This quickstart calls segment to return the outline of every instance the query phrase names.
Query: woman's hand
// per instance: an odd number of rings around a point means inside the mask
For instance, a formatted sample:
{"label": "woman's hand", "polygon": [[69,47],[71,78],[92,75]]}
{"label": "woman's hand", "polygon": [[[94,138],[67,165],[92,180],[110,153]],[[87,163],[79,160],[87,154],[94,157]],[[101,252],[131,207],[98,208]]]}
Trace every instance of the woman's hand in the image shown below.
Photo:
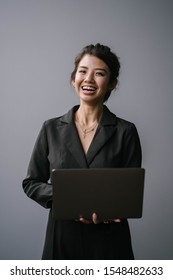
{"label": "woman's hand", "polygon": [[117,223],[121,222],[121,219],[112,219],[114,220],[110,220]]}
{"label": "woman's hand", "polygon": [[97,215],[94,213],[93,212],[92,219],[93,220],[89,220],[82,217],[80,217],[79,221],[84,223],[87,224],[93,224],[91,223],[97,224],[101,222],[99,221]]}
{"label": "woman's hand", "polygon": [[[91,223],[98,224],[102,222],[100,221],[99,220],[96,213],[93,213],[92,216],[92,220],[88,220],[82,217],[78,220],[86,224],[93,224]],[[106,224],[110,222],[110,221],[114,222],[118,223],[116,222],[121,222],[121,220],[119,219],[110,219],[112,220],[107,220],[103,222]]]}

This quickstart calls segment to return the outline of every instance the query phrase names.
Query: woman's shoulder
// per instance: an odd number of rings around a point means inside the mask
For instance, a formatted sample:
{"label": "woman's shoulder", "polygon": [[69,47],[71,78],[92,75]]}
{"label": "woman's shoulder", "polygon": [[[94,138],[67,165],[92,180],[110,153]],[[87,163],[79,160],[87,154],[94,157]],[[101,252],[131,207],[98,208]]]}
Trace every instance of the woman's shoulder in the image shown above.
{"label": "woman's shoulder", "polygon": [[112,122],[117,126],[121,128],[129,128],[135,126],[134,123],[129,120],[122,118],[118,116],[107,108],[106,106],[105,109],[106,113],[106,117],[107,121],[109,118],[110,122]]}
{"label": "woman's shoulder", "polygon": [[64,115],[61,116],[53,117],[44,121],[43,124],[44,125],[47,127],[54,125],[57,125],[60,121],[61,123],[61,120],[63,116]]}
{"label": "woman's shoulder", "polygon": [[116,116],[117,120],[117,125],[121,126],[122,127],[131,128],[129,127],[135,126],[134,123],[129,120],[123,118],[117,117]]}
{"label": "woman's shoulder", "polygon": [[69,123],[69,122],[73,121],[73,117],[74,111],[75,111],[77,106],[72,107],[68,112],[67,112],[59,116],[48,119],[44,121],[43,125],[47,127],[57,126]]}

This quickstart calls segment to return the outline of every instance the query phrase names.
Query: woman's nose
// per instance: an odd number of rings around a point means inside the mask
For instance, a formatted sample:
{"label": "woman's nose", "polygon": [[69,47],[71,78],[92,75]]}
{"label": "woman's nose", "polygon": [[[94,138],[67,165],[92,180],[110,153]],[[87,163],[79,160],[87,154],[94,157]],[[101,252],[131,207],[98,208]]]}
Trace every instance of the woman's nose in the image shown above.
{"label": "woman's nose", "polygon": [[94,74],[90,72],[89,71],[86,75],[85,80],[85,82],[94,82]]}

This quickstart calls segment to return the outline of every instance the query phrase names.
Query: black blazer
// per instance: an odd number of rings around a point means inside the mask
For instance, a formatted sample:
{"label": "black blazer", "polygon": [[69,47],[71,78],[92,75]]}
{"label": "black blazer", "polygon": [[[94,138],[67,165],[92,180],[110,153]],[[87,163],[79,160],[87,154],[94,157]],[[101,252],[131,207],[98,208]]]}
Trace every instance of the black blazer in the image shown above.
{"label": "black blazer", "polygon": [[[43,125],[36,142],[31,158],[28,169],[27,177],[23,180],[23,188],[26,194],[45,208],[51,208],[52,200],[52,187],[50,179],[52,169],[61,168],[104,168],[127,167],[141,167],[141,147],[139,137],[135,125],[127,121],[117,117],[104,106],[103,115],[92,142],[86,155],[84,153],[73,119],[74,113],[79,107],[75,106],[66,114],[60,117],[48,120]],[[131,251],[130,236],[127,221],[122,222],[121,225],[124,225],[124,236],[122,242],[128,247],[121,250],[122,254],[119,253],[107,256],[102,252],[97,253],[98,248],[91,248],[89,255],[86,252],[86,248],[84,244],[90,243],[86,234],[85,238],[81,240],[82,237],[81,228],[86,226],[79,222],[61,221],[53,221],[50,211],[45,244],[43,258],[48,259],[58,258],[65,259],[95,258],[92,254],[92,249],[97,259],[124,258],[129,258],[125,251]],[[110,225],[116,230],[117,226],[115,222]],[[99,238],[100,229],[95,237],[98,242]],[[77,256],[76,253],[75,245],[80,248]],[[93,228],[87,225],[87,229],[92,228],[90,233],[92,236]],[[115,233],[110,238],[117,239]],[[104,235],[101,238],[102,246],[104,247],[103,243]],[[75,238],[69,238],[67,232]],[[65,246],[66,250],[62,249],[62,246]],[[74,246],[74,253],[72,248]],[[56,245],[60,243],[62,245]]]}

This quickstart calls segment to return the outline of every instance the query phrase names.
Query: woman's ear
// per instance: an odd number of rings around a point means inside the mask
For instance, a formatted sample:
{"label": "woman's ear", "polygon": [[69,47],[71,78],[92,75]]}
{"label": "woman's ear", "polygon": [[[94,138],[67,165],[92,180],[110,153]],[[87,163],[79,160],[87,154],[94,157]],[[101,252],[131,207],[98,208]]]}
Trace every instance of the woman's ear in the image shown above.
{"label": "woman's ear", "polygon": [[71,82],[73,87],[75,87],[75,80],[71,80],[73,81]]}
{"label": "woman's ear", "polygon": [[112,91],[113,90],[115,89],[118,83],[118,80],[117,79],[115,80],[111,83],[110,84],[108,88],[108,89]]}

